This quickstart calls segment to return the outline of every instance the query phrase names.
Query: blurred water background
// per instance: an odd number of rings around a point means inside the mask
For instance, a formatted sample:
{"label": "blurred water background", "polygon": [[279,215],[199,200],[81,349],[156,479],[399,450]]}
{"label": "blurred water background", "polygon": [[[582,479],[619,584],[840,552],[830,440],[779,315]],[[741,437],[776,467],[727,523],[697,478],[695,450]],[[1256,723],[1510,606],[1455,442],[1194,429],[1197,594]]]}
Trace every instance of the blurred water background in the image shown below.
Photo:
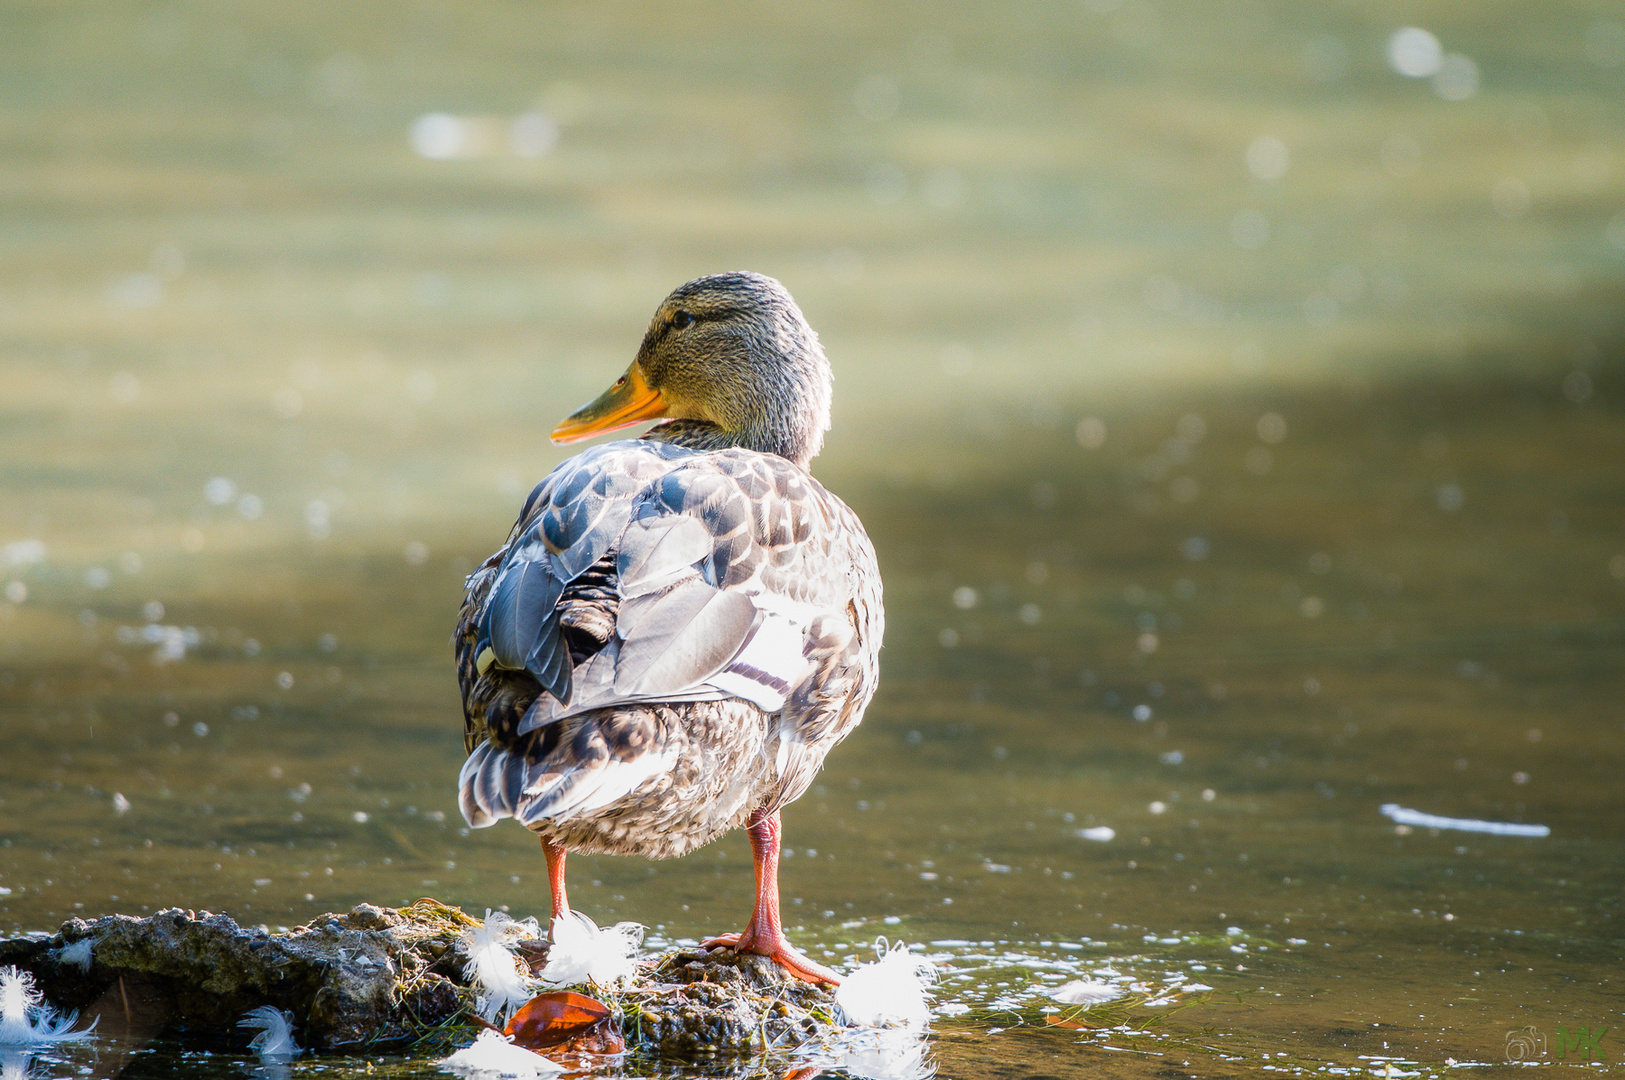
{"label": "blurred water background", "polygon": [[[364,901],[544,910],[547,879],[534,841],[517,827],[466,833],[454,805],[462,726],[447,642],[464,575],[503,539],[525,491],[564,455],[545,434],[624,369],[659,298],[693,275],[744,267],[782,278],[820,331],[837,373],[835,427],[815,472],[868,523],[885,571],[890,622],[881,695],[810,794],[787,812],[784,884],[794,937],[816,956],[865,959],[876,934],[923,944],[946,970],[933,1054],[943,1075],[1232,1075],[1260,1070],[1441,1076],[1451,1062],[1503,1063],[1514,1032],[1608,1028],[1620,1023],[1625,819],[1625,17],[1615,5],[1102,1],[996,4],[48,3],[15,0],[0,10],[0,933],[52,929],[65,917],[186,905],[279,927]],[[586,857],[572,863],[572,899],[601,922],[637,918],[667,942],[739,927],[752,890],[743,836],[672,863]],[[1095,1029],[1036,1023],[1055,984],[1095,972],[1146,1001]],[[1549,826],[1545,838],[1440,830],[1383,817],[1388,803],[1436,815]],[[231,1057],[149,1053],[160,1075],[241,1075]],[[76,1051],[34,1062],[35,1075],[68,1075],[101,1060]],[[372,1062],[385,1075],[433,1072],[407,1054]]]}

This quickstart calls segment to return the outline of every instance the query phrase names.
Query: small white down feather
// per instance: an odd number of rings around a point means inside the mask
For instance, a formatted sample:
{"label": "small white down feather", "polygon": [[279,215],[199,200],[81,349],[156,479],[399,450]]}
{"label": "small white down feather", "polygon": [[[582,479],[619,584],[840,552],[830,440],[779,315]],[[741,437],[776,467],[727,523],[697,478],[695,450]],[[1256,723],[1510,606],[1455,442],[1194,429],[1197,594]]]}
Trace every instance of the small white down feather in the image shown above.
{"label": "small white down feather", "polygon": [[0,968],[0,1047],[18,1048],[51,1043],[74,1041],[89,1038],[96,1022],[82,1032],[72,1030],[78,1014],[74,1011],[59,1016],[54,1008],[44,1002],[42,995],[35,986],[32,974],[14,967]]}
{"label": "small white down feather", "polygon": [[518,1008],[532,997],[527,971],[510,948],[519,941],[536,939],[540,928],[534,919],[515,920],[504,913],[487,910],[485,923],[465,930],[463,940],[469,958],[464,966],[464,975],[479,991],[478,1007],[483,1018],[493,1022],[502,1014]]}
{"label": "small white down feather", "polygon": [[72,966],[87,974],[93,962],[93,941],[89,938],[84,938],[76,942],[63,946],[57,954],[57,961],[64,966]]}
{"label": "small white down feather", "polygon": [[238,1028],[258,1031],[248,1046],[263,1059],[286,1061],[298,1056],[302,1051],[293,1039],[291,1014],[267,1005],[250,1010],[237,1024]]}
{"label": "small white down feather", "polygon": [[930,961],[910,953],[906,945],[900,941],[890,947],[883,936],[876,941],[877,962],[861,965],[843,980],[836,992],[837,1015],[846,1025],[869,1028],[890,1027],[924,1027],[929,1021],[928,986],[936,980],[935,967]]}
{"label": "small white down feather", "polygon": [[625,922],[601,929],[586,915],[578,911],[571,911],[553,921],[548,963],[541,973],[543,981],[556,985],[571,985],[591,982],[605,987],[633,975],[636,968],[637,955],[645,930],[639,923]]}
{"label": "small white down feather", "polygon": [[1049,995],[1053,1000],[1066,1004],[1076,1004],[1091,1005],[1112,1000],[1123,995],[1122,991],[1114,984],[1097,980],[1080,980],[1070,981],[1052,990]]}
{"label": "small white down feather", "polygon": [[489,1030],[483,1030],[473,1043],[438,1062],[442,1068],[472,1080],[547,1080],[564,1072],[560,1065],[527,1049],[513,1045],[508,1036]]}
{"label": "small white down feather", "polygon": [[932,962],[911,953],[903,942],[890,945],[882,937],[876,940],[877,962],[862,965],[845,977],[836,994],[836,1018],[848,1026],[802,1045],[796,1052],[797,1063],[845,1073],[866,1080],[929,1080],[936,1072],[925,1036],[930,1016],[927,994],[937,975]]}

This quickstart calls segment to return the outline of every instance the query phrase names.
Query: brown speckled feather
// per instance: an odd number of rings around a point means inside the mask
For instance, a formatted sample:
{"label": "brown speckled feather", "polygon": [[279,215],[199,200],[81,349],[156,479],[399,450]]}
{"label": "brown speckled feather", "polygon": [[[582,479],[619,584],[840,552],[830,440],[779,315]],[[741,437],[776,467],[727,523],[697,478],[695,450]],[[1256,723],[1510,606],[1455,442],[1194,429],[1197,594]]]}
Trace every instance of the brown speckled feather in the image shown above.
{"label": "brown speckled feather", "polygon": [[734,447],[711,449],[709,429],[679,421],[659,426],[645,439],[597,446],[560,465],[533,493],[503,548],[471,575],[454,639],[470,757],[460,778],[463,813],[477,827],[509,815],[571,851],[681,855],[744,821],[752,811],[773,810],[802,795],[828,752],[857,724],[876,687],[883,620],[879,574],[872,547],[855,515],[800,467],[780,456]]}

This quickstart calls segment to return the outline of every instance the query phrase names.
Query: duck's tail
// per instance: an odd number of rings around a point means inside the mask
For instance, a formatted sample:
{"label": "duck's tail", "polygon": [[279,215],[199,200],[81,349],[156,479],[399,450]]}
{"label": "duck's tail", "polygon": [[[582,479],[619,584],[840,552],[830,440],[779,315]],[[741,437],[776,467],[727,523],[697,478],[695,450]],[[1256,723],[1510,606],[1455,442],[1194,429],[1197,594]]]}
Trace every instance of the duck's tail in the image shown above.
{"label": "duck's tail", "polygon": [[459,778],[459,802],[461,811],[469,826],[475,828],[488,827],[501,818],[514,817],[528,779],[529,767],[521,755],[511,754],[487,740],[475,748],[464,763]]}
{"label": "duck's tail", "polygon": [[603,710],[546,726],[508,745],[488,739],[473,749],[459,774],[459,804],[470,827],[485,827],[508,816],[534,829],[545,820],[560,822],[590,817],[613,806],[648,782],[668,773],[677,760],[677,747],[661,737],[663,726],[639,710]]}

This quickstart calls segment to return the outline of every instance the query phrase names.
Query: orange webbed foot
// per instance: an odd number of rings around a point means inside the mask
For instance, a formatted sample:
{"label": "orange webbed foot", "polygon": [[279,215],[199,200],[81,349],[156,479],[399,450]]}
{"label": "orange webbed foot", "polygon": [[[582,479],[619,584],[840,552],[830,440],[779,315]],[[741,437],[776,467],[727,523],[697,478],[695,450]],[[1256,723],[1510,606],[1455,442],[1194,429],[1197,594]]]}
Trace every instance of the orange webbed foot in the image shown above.
{"label": "orange webbed foot", "polygon": [[731,948],[741,953],[749,952],[768,957],[793,976],[804,981],[839,986],[843,978],[831,969],[817,963],[796,949],[782,936],[775,941],[766,941],[754,936],[748,941],[741,933],[727,933],[706,939],[701,944],[701,948],[712,950],[720,948]]}

